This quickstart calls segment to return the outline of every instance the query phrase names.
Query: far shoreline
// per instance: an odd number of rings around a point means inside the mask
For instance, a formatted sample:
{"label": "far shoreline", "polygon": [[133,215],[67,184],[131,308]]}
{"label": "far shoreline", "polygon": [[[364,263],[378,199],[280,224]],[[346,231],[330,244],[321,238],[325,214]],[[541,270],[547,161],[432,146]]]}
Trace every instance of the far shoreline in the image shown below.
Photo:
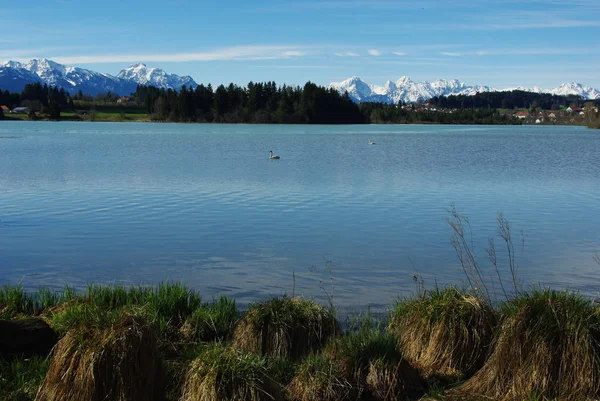
{"label": "far shoreline", "polygon": [[158,124],[211,125],[256,125],[279,126],[367,126],[371,125],[382,126],[428,125],[441,126],[509,126],[513,127],[518,126],[525,126],[529,127],[533,126],[542,127],[579,127],[590,128],[582,124],[547,124],[543,123],[537,124],[526,123],[516,124],[487,124],[474,122],[470,123],[456,123],[424,122],[399,123],[387,122],[372,123],[324,124],[298,123],[275,123],[253,122],[204,122],[172,121],[163,121],[148,119],[126,119],[122,120],[104,119],[100,120],[74,119],[65,119],[55,120],[44,118],[32,120],[27,117],[23,118],[5,117],[2,121],[25,122],[73,123],[149,123]]}

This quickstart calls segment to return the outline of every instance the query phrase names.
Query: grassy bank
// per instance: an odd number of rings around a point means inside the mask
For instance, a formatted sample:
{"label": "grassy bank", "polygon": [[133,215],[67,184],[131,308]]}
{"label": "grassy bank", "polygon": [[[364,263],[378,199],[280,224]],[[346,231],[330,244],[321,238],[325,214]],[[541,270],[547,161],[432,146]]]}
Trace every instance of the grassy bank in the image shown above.
{"label": "grassy bank", "polygon": [[150,287],[90,286],[83,291],[42,289],[30,293],[15,285],[0,289],[0,319],[42,318],[58,333],[59,341],[50,356],[31,357],[13,356],[0,361],[0,400],[51,400],[76,399],[147,400],[379,400],[416,399],[425,396],[453,399],[591,399],[600,396],[600,311],[596,304],[574,293],[544,289],[520,293],[502,303],[493,304],[470,291],[452,288],[423,291],[415,298],[399,300],[385,319],[368,315],[351,316],[344,331],[331,309],[301,298],[278,297],[251,306],[244,312],[237,310],[234,300],[224,297],[205,302],[198,293],[176,282]]}

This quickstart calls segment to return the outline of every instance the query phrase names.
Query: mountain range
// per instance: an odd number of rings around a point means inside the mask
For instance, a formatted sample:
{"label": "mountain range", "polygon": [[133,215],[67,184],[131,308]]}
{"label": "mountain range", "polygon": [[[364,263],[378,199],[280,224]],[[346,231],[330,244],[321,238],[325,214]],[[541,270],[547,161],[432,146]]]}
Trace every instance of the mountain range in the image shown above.
{"label": "mountain range", "polygon": [[[26,84],[38,82],[60,87],[73,94],[81,90],[85,94],[94,96],[101,92],[109,92],[121,95],[128,95],[135,91],[137,85],[150,85],[161,88],[179,90],[182,85],[195,88],[199,85],[189,76],[181,76],[170,74],[159,68],[150,68],[140,62],[120,71],[116,76],[77,67],[63,65],[48,59],[33,59],[26,63],[11,61],[0,63],[0,89],[15,92],[21,92]],[[341,93],[347,92],[355,102],[372,102],[395,103],[402,101],[408,103],[429,99],[435,96],[464,95],[474,95],[479,92],[521,90],[539,93],[549,93],[559,95],[575,95],[582,96],[586,99],[600,99],[600,91],[578,83],[566,83],[552,89],[543,89],[538,87],[528,88],[518,87],[514,88],[498,89],[480,85],[470,86],[455,79],[449,81],[441,79],[429,82],[416,82],[404,76],[394,82],[388,81],[382,86],[368,84],[356,76],[343,81],[331,83],[329,87],[337,90]]]}
{"label": "mountain range", "polygon": [[195,88],[199,85],[189,76],[181,76],[170,74],[159,68],[150,68],[141,63],[133,65],[121,71],[115,76],[77,67],[63,65],[48,59],[34,59],[26,63],[11,61],[0,64],[0,89],[15,92],[21,92],[26,84],[39,82],[54,86],[61,87],[71,94],[81,91],[85,94],[94,96],[101,92],[109,92],[121,95],[128,95],[135,91],[137,85],[150,85],[163,88],[179,90],[182,85]]}
{"label": "mountain range", "polygon": [[528,88],[521,87],[498,89],[480,85],[470,86],[455,79],[449,81],[441,79],[429,82],[416,82],[404,76],[394,82],[388,81],[382,86],[369,84],[357,77],[352,77],[341,82],[330,83],[329,87],[337,90],[342,94],[347,92],[352,99],[357,102],[372,102],[395,103],[401,101],[407,103],[413,103],[421,100],[425,101],[435,96],[466,95],[470,96],[483,92],[520,90],[538,93],[548,93],[556,95],[577,95],[589,99],[600,99],[600,91],[591,87],[576,83],[566,83],[552,89],[543,89],[538,87]]}

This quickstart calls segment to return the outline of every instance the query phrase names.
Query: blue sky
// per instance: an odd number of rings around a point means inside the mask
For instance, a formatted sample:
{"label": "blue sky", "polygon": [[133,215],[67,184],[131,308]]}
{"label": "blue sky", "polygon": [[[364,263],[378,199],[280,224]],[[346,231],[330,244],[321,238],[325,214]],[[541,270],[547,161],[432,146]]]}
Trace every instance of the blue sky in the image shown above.
{"label": "blue sky", "polygon": [[600,0],[514,0],[398,1],[376,0],[277,1],[265,0],[241,1],[143,1],[33,0],[28,2],[6,1],[0,7],[0,24],[3,34],[0,38],[0,60],[25,60],[44,57],[63,63],[114,74],[135,62],[144,62],[151,67],[161,67],[168,72],[192,76],[197,82],[217,84],[232,82],[243,85],[251,81],[274,80],[278,83],[302,84],[309,80],[321,84],[342,80],[351,76],[359,76],[369,83],[379,84],[405,76],[417,80],[450,79],[457,78],[469,84],[483,84],[501,88],[519,85],[549,87],[573,81],[600,88]]}

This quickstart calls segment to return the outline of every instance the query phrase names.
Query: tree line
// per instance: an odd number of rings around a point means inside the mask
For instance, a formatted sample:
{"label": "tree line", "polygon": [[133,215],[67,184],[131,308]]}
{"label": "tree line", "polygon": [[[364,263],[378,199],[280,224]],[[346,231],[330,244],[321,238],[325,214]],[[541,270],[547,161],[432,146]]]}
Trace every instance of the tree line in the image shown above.
{"label": "tree line", "polygon": [[361,103],[359,107],[362,113],[369,118],[370,123],[382,123],[405,124],[423,123],[444,124],[498,124],[502,125],[513,124],[521,124],[522,122],[495,109],[483,108],[477,108],[449,110],[437,110],[425,109],[418,107],[401,107],[404,105],[394,105],[379,103]]}
{"label": "tree line", "polygon": [[335,90],[322,87],[309,82],[302,87],[283,86],[278,87],[275,82],[254,83],[250,82],[246,88],[231,83],[227,87],[220,85],[214,90],[211,85],[200,85],[194,89],[183,86],[179,92],[169,89],[165,90],[150,86],[138,86],[132,97],[143,104],[147,112],[153,120],[168,121],[202,122],[253,123],[297,123],[320,124],[352,124],[368,122],[357,106],[347,94],[341,95]]}
{"label": "tree line", "polygon": [[582,96],[572,95],[563,96],[544,93],[536,93],[518,90],[513,91],[495,92],[484,92],[473,95],[461,95],[441,96],[430,99],[429,103],[433,104],[440,107],[461,109],[470,108],[514,109],[519,108],[534,109],[557,110],[563,107],[575,106],[579,107],[583,106],[585,100]]}
{"label": "tree line", "polygon": [[12,93],[6,90],[0,92],[0,105],[5,105],[12,109],[18,106],[29,108],[29,117],[35,119],[38,112],[48,115],[50,119],[56,120],[60,119],[61,111],[74,108],[73,101],[69,94],[62,88],[51,86],[37,82],[38,83],[26,84],[21,93]]}

